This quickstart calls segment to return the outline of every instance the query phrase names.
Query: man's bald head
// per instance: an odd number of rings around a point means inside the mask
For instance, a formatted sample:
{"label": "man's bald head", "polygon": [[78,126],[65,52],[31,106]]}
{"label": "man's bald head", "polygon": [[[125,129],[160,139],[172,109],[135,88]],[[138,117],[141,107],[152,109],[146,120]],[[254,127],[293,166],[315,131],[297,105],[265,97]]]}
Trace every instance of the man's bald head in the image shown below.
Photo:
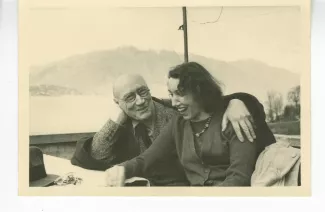
{"label": "man's bald head", "polygon": [[118,99],[122,98],[125,94],[135,89],[135,88],[143,86],[148,87],[147,84],[142,76],[138,74],[126,74],[119,76],[115,81],[113,85],[113,92],[114,98]]}

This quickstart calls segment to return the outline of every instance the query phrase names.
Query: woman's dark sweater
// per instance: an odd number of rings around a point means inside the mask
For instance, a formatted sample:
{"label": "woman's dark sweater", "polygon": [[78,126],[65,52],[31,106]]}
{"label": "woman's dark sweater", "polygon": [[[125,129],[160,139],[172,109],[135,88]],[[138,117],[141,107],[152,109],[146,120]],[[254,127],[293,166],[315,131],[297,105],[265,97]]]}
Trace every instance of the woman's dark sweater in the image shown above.
{"label": "woman's dark sweater", "polygon": [[[225,132],[221,132],[221,126],[223,111],[213,115],[209,128],[201,135],[202,143],[199,156],[196,151],[194,137],[190,121],[186,120],[179,116],[173,118],[169,124],[163,131],[149,149],[139,156],[122,164],[126,170],[126,177],[140,176],[146,177],[142,174],[154,166],[157,162],[170,157],[176,151],[179,160],[184,168],[187,178],[191,186],[249,186],[251,176],[254,170],[257,157],[260,151],[257,148],[257,143],[264,139],[261,133],[257,133],[257,139],[253,143],[246,140],[243,142],[239,141],[230,123]],[[257,126],[257,131],[261,129]],[[262,128],[265,126],[259,126]]]}

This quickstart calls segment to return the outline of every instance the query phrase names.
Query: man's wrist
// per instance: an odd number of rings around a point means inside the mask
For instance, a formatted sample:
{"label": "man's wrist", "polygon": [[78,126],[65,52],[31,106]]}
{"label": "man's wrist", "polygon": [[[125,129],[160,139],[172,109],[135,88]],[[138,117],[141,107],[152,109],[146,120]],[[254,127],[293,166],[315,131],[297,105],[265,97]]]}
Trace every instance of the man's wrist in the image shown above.
{"label": "man's wrist", "polygon": [[127,119],[127,118],[126,114],[122,113],[121,113],[116,116],[111,117],[110,119],[114,122],[119,125],[123,125]]}

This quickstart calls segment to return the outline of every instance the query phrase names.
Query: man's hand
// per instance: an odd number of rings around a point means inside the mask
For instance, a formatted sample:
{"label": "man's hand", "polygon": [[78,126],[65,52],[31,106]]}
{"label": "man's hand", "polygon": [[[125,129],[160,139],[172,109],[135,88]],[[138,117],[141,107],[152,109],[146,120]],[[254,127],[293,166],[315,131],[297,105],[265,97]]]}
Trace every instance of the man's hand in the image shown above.
{"label": "man's hand", "polygon": [[114,166],[111,168],[106,170],[105,173],[105,186],[112,187],[119,187],[124,186],[125,178],[125,168],[122,166]]}
{"label": "man's hand", "polygon": [[222,130],[223,132],[226,128],[229,121],[230,121],[232,125],[239,140],[243,142],[244,138],[241,132],[241,128],[243,130],[247,138],[252,142],[256,137],[253,126],[254,122],[251,116],[251,115],[243,102],[239,100],[235,99],[234,99],[230,101],[226,111],[223,117],[222,124]]}
{"label": "man's hand", "polygon": [[126,121],[128,117],[126,113],[120,108],[118,104],[113,104],[115,105],[111,110],[112,113],[111,114],[110,119],[116,123],[122,125]]}

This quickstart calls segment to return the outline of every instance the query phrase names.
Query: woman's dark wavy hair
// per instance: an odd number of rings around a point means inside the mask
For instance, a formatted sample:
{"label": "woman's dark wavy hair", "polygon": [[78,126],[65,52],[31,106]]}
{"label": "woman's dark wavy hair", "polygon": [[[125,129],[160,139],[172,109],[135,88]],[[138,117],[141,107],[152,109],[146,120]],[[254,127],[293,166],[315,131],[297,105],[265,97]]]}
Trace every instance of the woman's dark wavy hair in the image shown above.
{"label": "woman's dark wavy hair", "polygon": [[220,83],[201,65],[196,62],[188,62],[177,66],[169,71],[168,78],[179,79],[178,90],[184,94],[191,93],[195,99],[197,101],[201,104],[204,110],[209,113],[214,112],[218,110],[223,108],[223,94]]}

